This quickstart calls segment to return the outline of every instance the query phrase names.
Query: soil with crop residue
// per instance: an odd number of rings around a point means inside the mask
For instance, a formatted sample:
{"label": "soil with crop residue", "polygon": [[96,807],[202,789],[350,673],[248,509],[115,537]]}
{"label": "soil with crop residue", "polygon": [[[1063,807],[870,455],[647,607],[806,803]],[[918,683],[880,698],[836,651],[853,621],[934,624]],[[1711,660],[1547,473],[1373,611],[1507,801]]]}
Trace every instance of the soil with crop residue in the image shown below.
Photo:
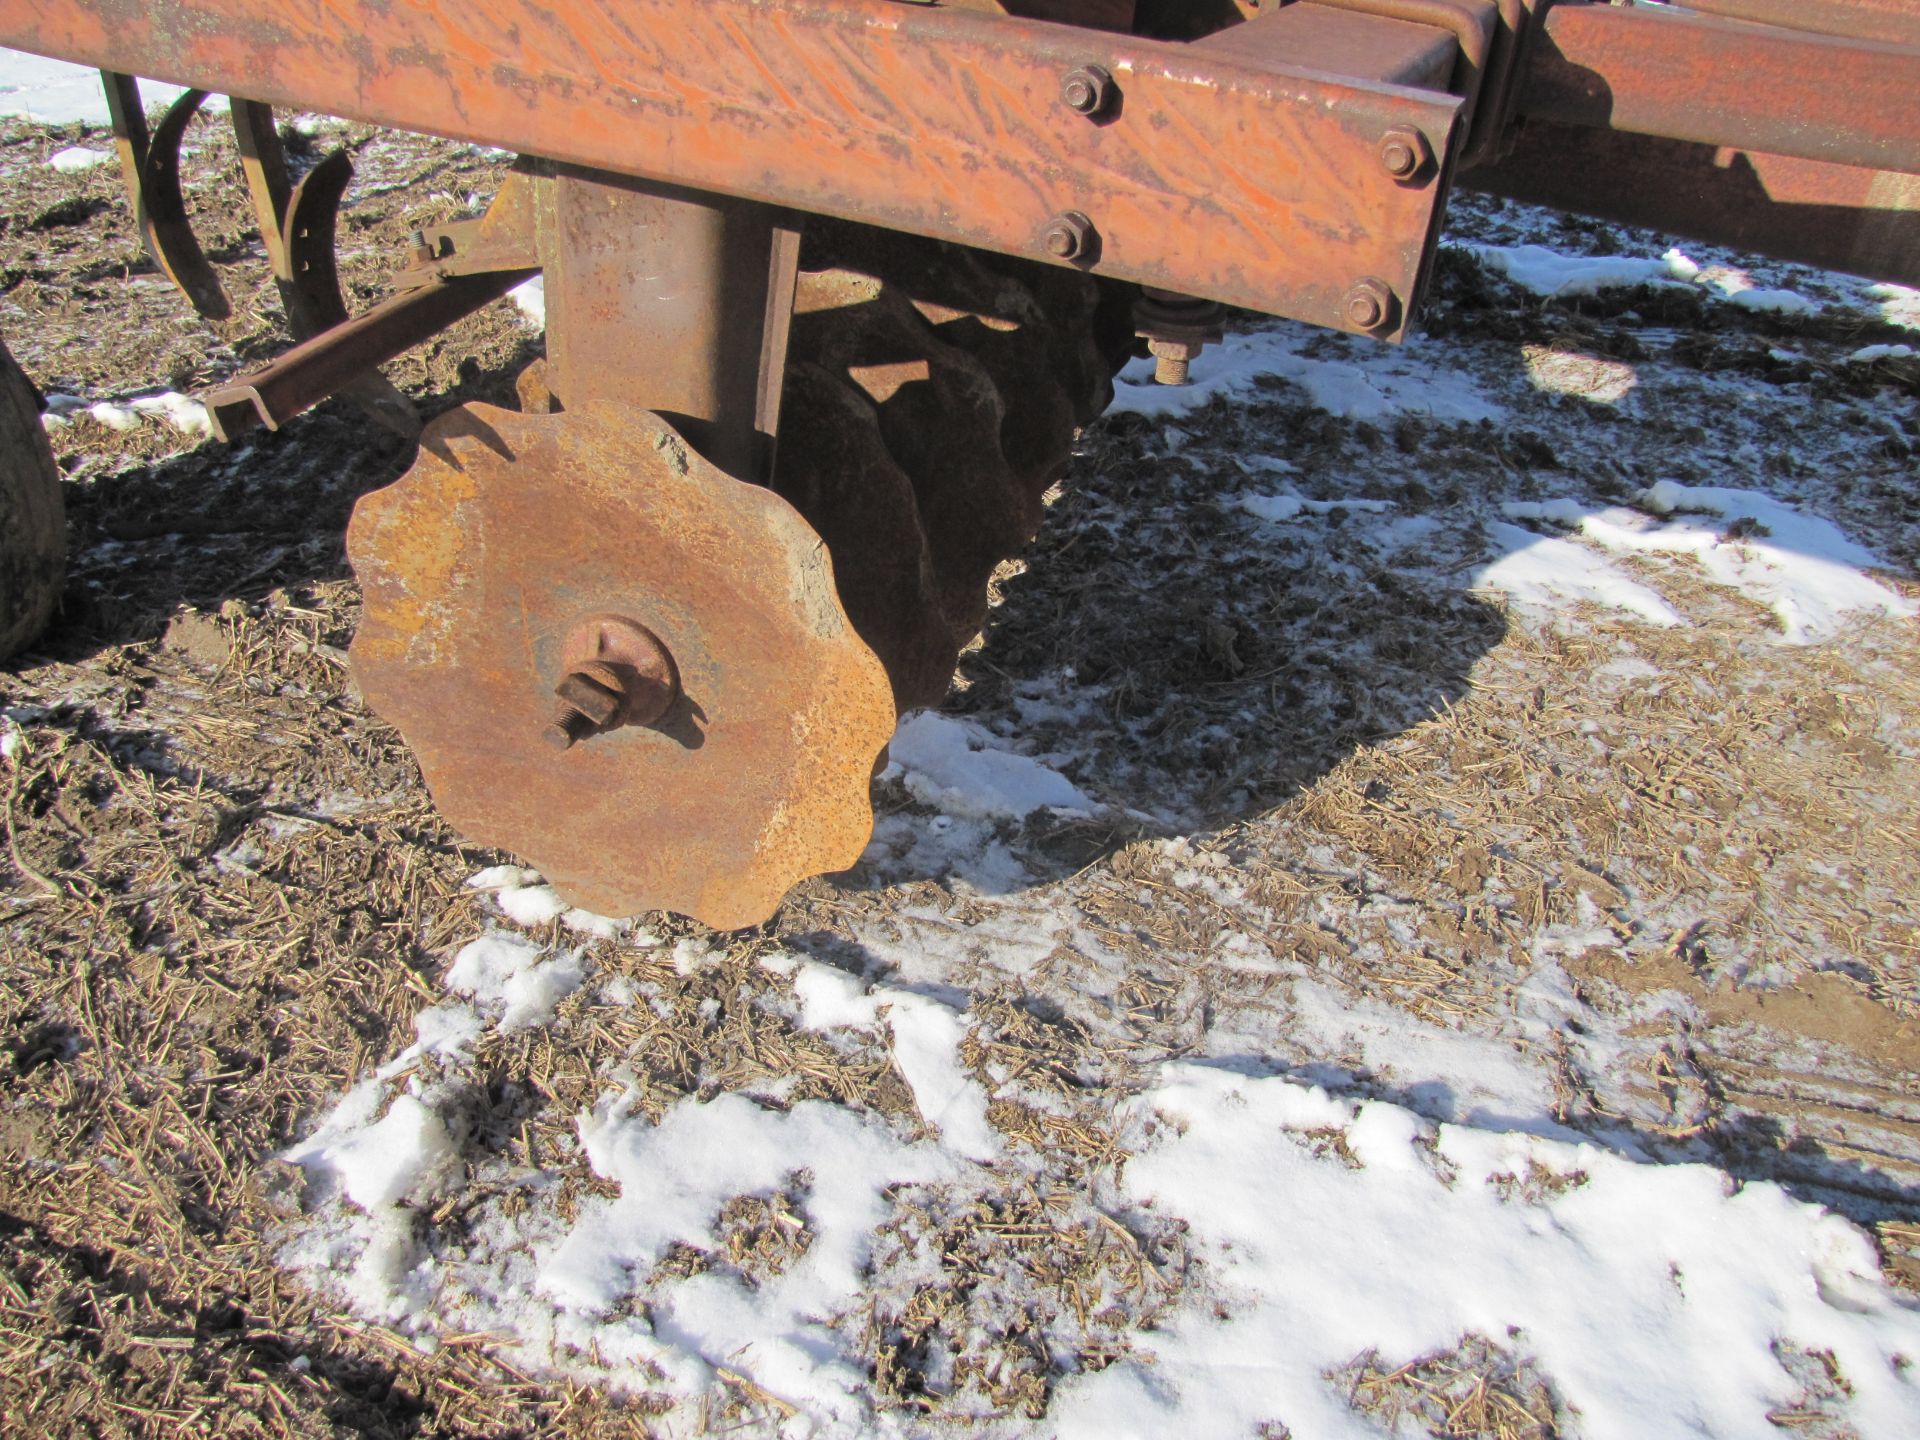
{"label": "soil with crop residue", "polygon": [[[483,1053],[472,1131],[489,1156],[563,1173],[563,1210],[606,1189],[569,1136],[615,1072],[647,1112],[756,1085],[851,1107],[909,1131],[921,1123],[884,1035],[836,1044],[771,1016],[789,987],[762,959],[787,950],[869,977],[899,973],[964,1007],[963,1062],[994,1094],[987,1117],[1024,1160],[989,1197],[907,1187],[876,1240],[874,1289],[839,1325],[882,1411],[909,1428],[1040,1423],[1063,1376],[1110,1366],[1207,1280],[1176,1216],[1136,1225],[1072,1207],[1125,1160],[1112,1112],[1151,1062],[1214,1053],[1447,1118],[1450,1080],[1359,1036],[1299,1022],[1307,989],[1421,1031],[1490,1038],[1553,1075],[1553,1121],[1648,1160],[1711,1162],[1738,1180],[1775,1180],[1871,1229],[1890,1277],[1920,1287],[1920,937],[1911,859],[1920,843],[1920,674],[1912,619],[1859,620],[1820,645],[1783,646],[1773,614],[1685,563],[1629,562],[1687,621],[1663,629],[1594,606],[1543,620],[1468,582],[1502,504],[1577,494],[1623,504],[1659,479],[1787,493],[1877,552],[1883,584],[1920,598],[1920,368],[1897,304],[1813,271],[1751,267],[1820,301],[1807,311],[1748,309],[1674,286],[1542,300],[1504,279],[1465,243],[1658,253],[1648,237],[1471,198],[1458,204],[1421,355],[1500,399],[1500,420],[1335,415],[1298,382],[1269,377],[1176,415],[1126,408],[1088,429],[1029,557],[1002,569],[984,639],[964,656],[948,709],[1043,758],[1100,802],[1096,811],[953,826],[898,776],[879,780],[877,844],[856,871],[803,883],[765,927],[720,937],[674,917],[572,944],[653,999],[619,1018],[502,1038]],[[437,816],[405,744],[362,703],[345,659],[359,604],[341,540],[354,500],[405,471],[410,449],[340,400],[230,448],[148,418],[119,430],[74,407],[50,433],[64,476],[74,558],[60,619],[3,673],[5,846],[0,906],[0,1431],[10,1435],[390,1437],[774,1433],[792,1407],[731,1368],[691,1426],[666,1390],[614,1390],[524,1369],[487,1333],[420,1344],[282,1268],[279,1245],[308,1207],[300,1171],[277,1158],[336,1097],[405,1047],[457,944],[500,920],[470,875],[509,858],[469,846]],[[235,318],[200,322],[141,254],[112,166],[61,174],[47,156],[103,136],[0,120],[0,332],[41,391],[93,401],[207,388],[278,352],[284,324],[223,123],[192,129],[186,186]],[[298,165],[344,145],[357,165],[341,223],[343,288],[356,309],[376,298],[415,228],[472,213],[501,178],[503,156],[331,122],[288,134]],[[1366,1352],[1336,1377],[1360,1413],[1481,1436],[1567,1434],[1554,1379],[1484,1335],[1402,1365]],[[540,336],[504,301],[386,368],[426,416],[471,399],[507,405]],[[668,1257],[650,1283],[779,1274],[811,1241],[802,1188],[730,1201],[715,1249]],[[1240,497],[1274,474],[1318,508],[1266,529]],[[421,1220],[450,1254],[479,1222],[452,1203]],[[1799,1356],[1816,1421],[1845,1397],[1815,1357]],[[1332,336],[1300,352],[1329,364],[1360,352]],[[691,969],[666,959],[685,940],[713,958]]]}

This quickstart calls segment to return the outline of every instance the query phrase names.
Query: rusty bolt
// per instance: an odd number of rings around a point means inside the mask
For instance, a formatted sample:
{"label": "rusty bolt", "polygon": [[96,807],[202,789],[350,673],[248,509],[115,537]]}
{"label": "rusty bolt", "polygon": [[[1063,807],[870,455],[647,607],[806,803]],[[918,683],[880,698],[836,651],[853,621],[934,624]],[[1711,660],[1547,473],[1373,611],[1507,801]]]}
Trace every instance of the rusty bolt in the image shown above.
{"label": "rusty bolt", "polygon": [[1092,250],[1096,237],[1092,221],[1079,211],[1068,211],[1054,217],[1047,225],[1042,236],[1043,246],[1049,254],[1061,260],[1072,261],[1086,258]]}
{"label": "rusty bolt", "polygon": [[1431,149],[1424,135],[1412,127],[1397,126],[1388,130],[1381,140],[1378,152],[1382,163],[1389,174],[1399,180],[1411,179],[1420,173],[1432,157]]}
{"label": "rusty bolt", "polygon": [[1097,65],[1085,65],[1069,71],[1063,78],[1060,92],[1062,101],[1068,108],[1080,114],[1091,117],[1098,115],[1107,108],[1114,94],[1114,83],[1110,72]]}
{"label": "rusty bolt", "polygon": [[1343,316],[1354,328],[1371,331],[1382,327],[1391,317],[1395,297],[1392,290],[1385,282],[1373,277],[1366,277],[1357,282],[1348,292],[1343,303]]}
{"label": "rusty bolt", "polygon": [[433,262],[437,257],[433,246],[429,243],[424,230],[416,230],[411,233],[410,240],[414,262],[425,264]]}
{"label": "rusty bolt", "polygon": [[1148,351],[1156,359],[1155,382],[1162,385],[1185,385],[1190,383],[1190,364],[1203,350],[1202,342],[1187,340],[1168,340],[1149,338]]}
{"label": "rusty bolt", "polygon": [[626,685],[618,672],[602,662],[585,662],[570,672],[554,689],[559,702],[553,719],[542,734],[545,741],[555,749],[564,750],[587,735],[605,728],[616,720],[627,701]]}

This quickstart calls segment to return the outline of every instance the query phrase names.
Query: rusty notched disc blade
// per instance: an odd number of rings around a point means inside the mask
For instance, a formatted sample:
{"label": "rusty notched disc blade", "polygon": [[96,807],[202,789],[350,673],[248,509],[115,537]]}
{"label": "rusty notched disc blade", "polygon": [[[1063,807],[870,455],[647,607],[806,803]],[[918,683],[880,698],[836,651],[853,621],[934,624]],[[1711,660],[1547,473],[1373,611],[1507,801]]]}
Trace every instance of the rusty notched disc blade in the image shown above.
{"label": "rusty notched disc blade", "polygon": [[[372,708],[403,731],[442,813],[471,839],[525,856],[571,903],[610,916],[669,908],[724,930],[764,921],[798,879],[852,866],[871,836],[871,773],[895,721],[884,668],[845,619],[824,545],[786,501],[709,466],[656,414],[610,406],[531,416],[471,404],[435,420],[408,475],[359,501],[348,533],[349,555],[364,592],[364,617],[351,649],[354,672]],[[659,638],[676,665],[682,694],[655,724],[590,735],[564,751],[543,744],[568,637],[587,616],[624,614]]]}

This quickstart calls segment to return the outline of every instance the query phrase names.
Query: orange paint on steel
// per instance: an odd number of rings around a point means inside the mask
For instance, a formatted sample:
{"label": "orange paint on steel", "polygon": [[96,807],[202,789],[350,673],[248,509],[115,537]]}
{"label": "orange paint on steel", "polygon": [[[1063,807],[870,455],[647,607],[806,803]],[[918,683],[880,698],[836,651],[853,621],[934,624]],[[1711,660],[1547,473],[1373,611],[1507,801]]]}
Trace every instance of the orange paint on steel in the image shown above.
{"label": "orange paint on steel", "polygon": [[[1072,210],[1091,217],[1099,243],[1081,268],[1346,329],[1340,301],[1358,276],[1377,275],[1411,300],[1442,186],[1397,184],[1376,159],[1381,135],[1398,125],[1419,130],[1439,156],[1449,152],[1460,104],[1452,97],[1336,79],[1235,56],[1229,43],[1207,51],[1058,25],[879,0],[502,0],[465,5],[276,3],[231,0],[0,0],[0,43],[213,89],[850,218],[1039,259],[1049,219]],[[1120,98],[1111,113],[1089,119],[1060,103],[1060,77],[1079,65],[1099,65],[1114,77]]]}
{"label": "orange paint on steel", "polygon": [[1836,164],[1920,174],[1920,48],[1758,26],[1648,6],[1561,3],[1549,10],[1530,53],[1518,109],[1523,113],[1569,123],[1717,145],[1730,145]]}

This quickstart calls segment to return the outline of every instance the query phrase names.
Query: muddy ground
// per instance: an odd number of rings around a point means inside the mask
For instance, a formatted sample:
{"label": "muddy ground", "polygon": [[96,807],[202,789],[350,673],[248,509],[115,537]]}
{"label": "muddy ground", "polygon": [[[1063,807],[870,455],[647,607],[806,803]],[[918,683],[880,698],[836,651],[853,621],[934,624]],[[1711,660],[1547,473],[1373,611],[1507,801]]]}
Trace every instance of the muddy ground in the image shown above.
{"label": "muddy ground", "polygon": [[[1876,621],[1814,648],[1772,644],[1767,615],[1679,571],[1659,583],[1694,623],[1660,631],[1599,613],[1549,625],[1444,577],[1470,566],[1474,508],[1579,484],[1604,498],[1660,477],[1790,482],[1884,559],[1883,581],[1920,596],[1920,365],[1845,363],[1861,346],[1912,338],[1869,307],[1774,315],[1646,291],[1541,301],[1448,251],[1430,326],[1469,374],[1540,352],[1662,367],[1695,387],[1630,419],[1583,400],[1488,425],[1333,419],[1283,382],[1167,422],[1122,412],[1089,430],[1046,527],[959,675],[952,708],[1029,741],[1104,803],[1099,816],[1001,825],[1016,879],[994,885],[911,830],[931,813],[894,782],[881,785],[882,847],[859,872],[805,883],[761,930],[720,937],[656,916],[652,936],[708,940],[724,962],[685,975],[619,940],[596,941],[599,964],[659,986],[668,1020],[645,1034],[573,1034],[568,1054],[504,1051],[493,1063],[553,1099],[521,1145],[543,1147],[612,1059],[635,1068],[660,1103],[778,1073],[885,1115],[909,1109],[882,1046],[823,1054],[745,1017],[777,979],[752,961],[776,945],[872,972],[892,946],[954,955],[947,982],[971,999],[976,1063],[1005,1086],[994,1123],[1032,1145],[1037,1173],[1066,1188],[1123,1159],[1102,1119],[1144,1059],[1206,1049],[1209,1034],[1257,1035],[1275,1063],[1315,1063],[1355,1094],[1410,1095],[1391,1063],[1290,1037],[1285,1020],[1293,976],[1422,1025],[1500,1035],[1530,977],[1558,965],[1581,1012],[1551,1056],[1564,1124],[1787,1186],[1872,1228],[1899,1283],[1920,1281],[1920,920],[1911,868],[1920,834],[1920,680],[1911,621]],[[14,1435],[644,1435],[661,1405],[522,1373],[480,1341],[423,1354],[276,1265],[273,1238],[301,1202],[276,1157],[332,1098],[405,1043],[453,947],[494,916],[466,877],[505,858],[467,846],[437,818],[400,738],[361,705],[344,661],[358,606],[341,539],[353,500],[403,472],[407,448],[338,403],[231,449],[151,423],[122,432],[81,417],[53,432],[73,534],[71,579],[57,627],[0,678],[18,744],[7,763],[0,973],[0,1428]],[[236,302],[221,328],[199,324],[141,256],[110,167],[58,175],[44,158],[88,136],[0,121],[0,332],[42,390],[98,397],[205,388],[281,345],[278,308],[221,127],[201,123],[188,164],[197,225]],[[914,1369],[929,1331],[972,1324],[1016,1291],[1050,1324],[1099,1248],[1013,1197],[991,1220],[930,1208],[898,1219],[982,1280],[852,1324],[881,1403],[906,1416],[1045,1416],[1053,1363],[1004,1323],[994,1361],[937,1394]],[[466,211],[498,181],[500,156],[338,127],[303,142],[352,148],[359,171],[341,236],[350,303],[373,299],[413,228]],[[1414,566],[1344,549],[1337,514],[1308,537],[1249,540],[1231,456],[1283,455],[1301,491],[1384,500],[1451,525]],[[506,404],[540,337],[503,303],[388,368],[426,414],[473,398]],[[1175,1234],[1142,1234],[1160,1277],[1076,1332],[1084,1364],[1121,1349],[1186,1283]],[[1607,251],[1632,239],[1581,223],[1469,204],[1461,233]],[[1013,980],[965,938],[1057,927],[1063,914],[1105,947],[1095,967],[1070,944]],[[1734,435],[1720,384],[1778,388],[1777,432]],[[778,1423],[778,1403],[745,1382],[712,1427]],[[1233,875],[1231,905],[1167,858],[1170,837]],[[1489,1412],[1474,1435],[1562,1433]],[[1071,716],[1038,702],[1065,685],[1098,698]],[[1603,1066],[1568,1036],[1610,1036]],[[1023,1083],[1060,1101],[1022,1105]]]}

